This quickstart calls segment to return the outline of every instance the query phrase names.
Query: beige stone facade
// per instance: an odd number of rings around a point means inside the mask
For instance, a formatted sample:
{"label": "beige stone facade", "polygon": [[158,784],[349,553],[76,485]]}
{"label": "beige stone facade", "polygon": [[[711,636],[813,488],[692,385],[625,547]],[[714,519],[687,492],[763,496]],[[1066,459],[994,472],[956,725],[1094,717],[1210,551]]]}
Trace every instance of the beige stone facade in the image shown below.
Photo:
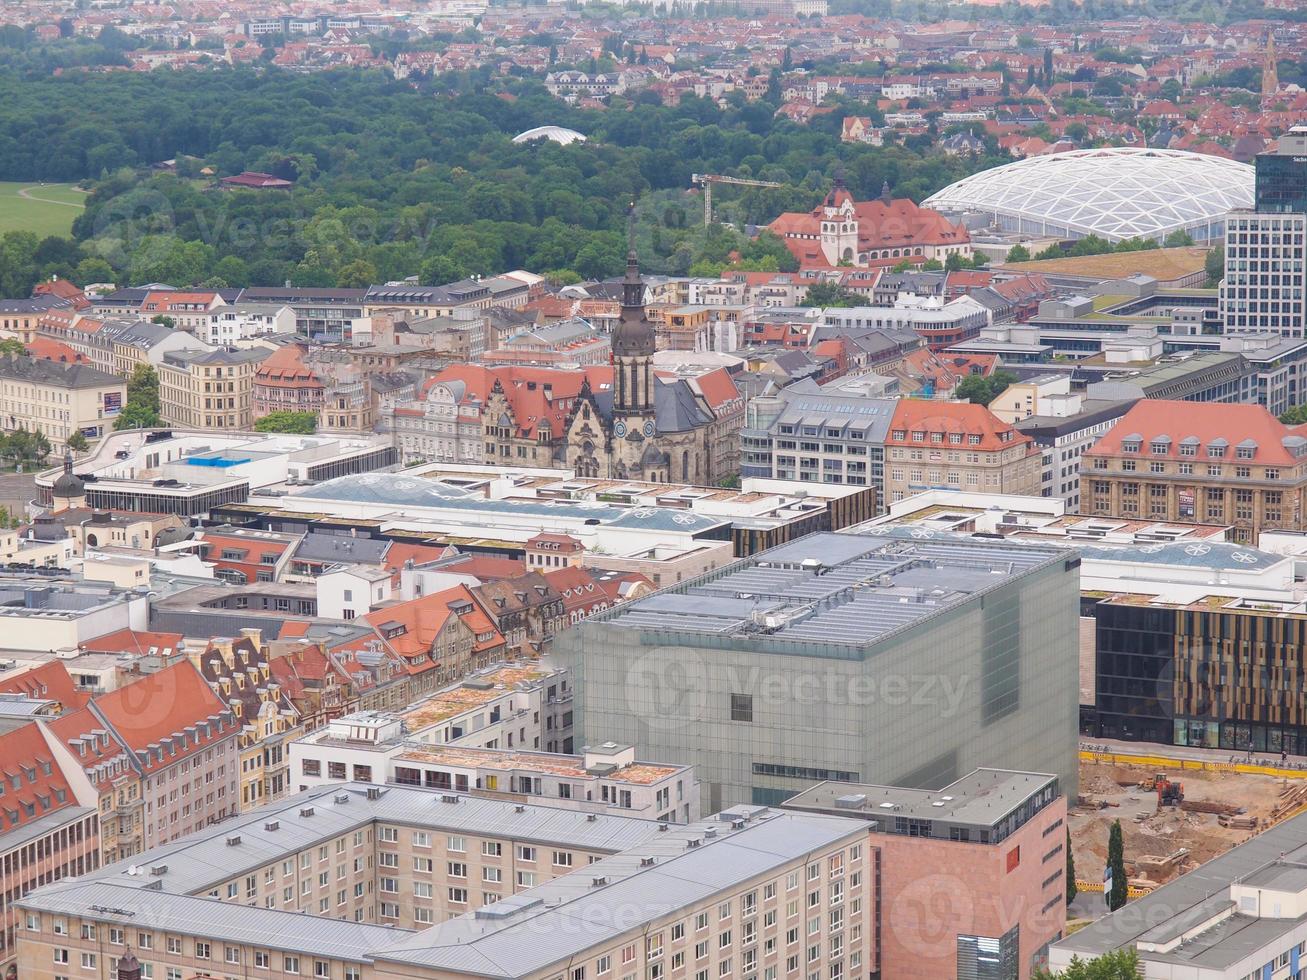
{"label": "beige stone facade", "polygon": [[84,364],[64,364],[23,356],[0,358],[0,431],[7,433],[21,429],[44,434],[55,451],[61,451],[73,433],[81,432],[92,442],[112,429],[113,422],[126,400],[126,384],[124,380]]}
{"label": "beige stone facade", "polygon": [[253,380],[258,364],[269,352],[216,350],[199,354],[184,352],[166,355],[159,367],[161,412],[167,424],[199,429],[249,429],[253,422]]}

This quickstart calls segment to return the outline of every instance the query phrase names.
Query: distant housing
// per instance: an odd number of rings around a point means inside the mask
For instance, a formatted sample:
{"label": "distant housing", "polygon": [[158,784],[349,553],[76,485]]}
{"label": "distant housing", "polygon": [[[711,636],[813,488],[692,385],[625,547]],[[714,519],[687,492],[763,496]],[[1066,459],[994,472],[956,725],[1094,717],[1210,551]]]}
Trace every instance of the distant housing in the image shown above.
{"label": "distant housing", "polygon": [[293,187],[293,182],[267,173],[246,171],[233,176],[222,178],[220,182],[224,187],[231,187],[255,189],[266,189],[287,190]]}

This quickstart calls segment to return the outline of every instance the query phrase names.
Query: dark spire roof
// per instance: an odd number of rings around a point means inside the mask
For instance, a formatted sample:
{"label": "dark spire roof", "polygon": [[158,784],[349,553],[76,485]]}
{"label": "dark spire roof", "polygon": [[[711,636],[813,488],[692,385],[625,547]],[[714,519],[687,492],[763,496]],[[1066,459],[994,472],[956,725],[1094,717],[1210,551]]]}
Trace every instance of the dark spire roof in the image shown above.
{"label": "dark spire roof", "polygon": [[63,498],[75,498],[84,496],[85,489],[83,481],[74,475],[72,470],[73,462],[72,449],[68,449],[65,456],[63,473],[54,482],[52,488],[53,496]]}
{"label": "dark spire roof", "polygon": [[647,319],[644,308],[644,296],[645,288],[640,273],[635,243],[635,206],[633,201],[628,211],[628,246],[627,267],[622,286],[622,299],[620,317],[611,339],[614,357],[651,357],[656,349],[656,339],[654,327]]}

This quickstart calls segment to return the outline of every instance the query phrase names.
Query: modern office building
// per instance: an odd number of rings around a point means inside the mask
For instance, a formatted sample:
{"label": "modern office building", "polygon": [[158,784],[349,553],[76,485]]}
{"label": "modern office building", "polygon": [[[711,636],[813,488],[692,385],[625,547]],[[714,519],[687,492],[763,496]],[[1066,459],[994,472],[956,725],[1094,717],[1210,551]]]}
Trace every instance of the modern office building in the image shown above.
{"label": "modern office building", "polygon": [[1307,428],[1286,426],[1260,405],[1221,405],[1146,399],[1140,401],[1083,455],[1081,471],[1082,512],[1091,516],[1158,519],[1178,523],[1229,523],[1232,541],[1254,544],[1263,529],[1304,529],[1304,496],[1307,492]]}
{"label": "modern office building", "polygon": [[555,639],[554,658],[574,672],[576,740],[609,738],[634,746],[641,756],[694,765],[707,812],[743,803],[777,804],[821,780],[937,788],[978,767],[999,764],[1056,773],[1069,796],[1076,784],[1078,556],[1066,550],[966,540],[937,541],[854,534],[814,534],[593,618]]}
{"label": "modern office building", "polygon": [[[935,980],[1028,976],[1033,967],[1046,964],[1049,945],[1062,937],[1066,916],[1066,804],[1054,775],[981,768],[936,791],[827,781],[783,803],[784,810],[858,818],[867,822],[881,882],[881,907],[893,910],[888,928],[881,930],[879,957],[882,977],[929,977]],[[947,880],[922,874],[926,866],[946,869]],[[929,922],[930,930],[912,928]]]}
{"label": "modern office building", "polygon": [[897,400],[822,390],[814,381],[808,379],[753,398],[748,407],[745,428],[741,430],[741,476],[875,487],[878,505],[884,506],[884,444]]}
{"label": "modern office building", "polygon": [[1204,980],[1229,980],[1297,978],[1307,961],[1307,923],[1303,911],[1307,904],[1307,815],[1299,815],[1257,834],[1244,843],[1052,945],[1049,964],[1055,971],[1065,969],[1075,956],[1085,961],[1118,950],[1133,949],[1138,955],[1141,975],[1148,978],[1189,977]]}
{"label": "modern office building", "polygon": [[1252,210],[1233,210],[1226,220],[1224,277],[1220,285],[1220,310],[1227,332],[1272,332],[1291,337],[1307,337],[1307,191],[1307,127],[1298,126],[1281,136],[1274,151],[1261,154],[1256,158],[1255,201]]}

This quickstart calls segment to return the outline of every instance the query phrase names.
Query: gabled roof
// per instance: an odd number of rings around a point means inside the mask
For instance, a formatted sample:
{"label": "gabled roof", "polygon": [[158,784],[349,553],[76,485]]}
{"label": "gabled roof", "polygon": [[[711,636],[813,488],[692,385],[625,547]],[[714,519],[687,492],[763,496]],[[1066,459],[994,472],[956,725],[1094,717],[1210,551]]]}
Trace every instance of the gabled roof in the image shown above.
{"label": "gabled roof", "polygon": [[[90,709],[110,726],[121,742],[133,752],[143,769],[148,771],[200,750],[236,733],[238,729],[227,708],[189,660],[184,660],[92,700]],[[171,740],[171,751],[152,754],[150,750],[163,748],[165,738]],[[183,739],[173,738],[179,734],[185,735]]]}
{"label": "gabled roof", "polygon": [[29,697],[57,701],[63,706],[65,712],[74,711],[83,707],[89,699],[87,695],[78,691],[63,662],[57,659],[0,680],[0,693],[19,694]]}

